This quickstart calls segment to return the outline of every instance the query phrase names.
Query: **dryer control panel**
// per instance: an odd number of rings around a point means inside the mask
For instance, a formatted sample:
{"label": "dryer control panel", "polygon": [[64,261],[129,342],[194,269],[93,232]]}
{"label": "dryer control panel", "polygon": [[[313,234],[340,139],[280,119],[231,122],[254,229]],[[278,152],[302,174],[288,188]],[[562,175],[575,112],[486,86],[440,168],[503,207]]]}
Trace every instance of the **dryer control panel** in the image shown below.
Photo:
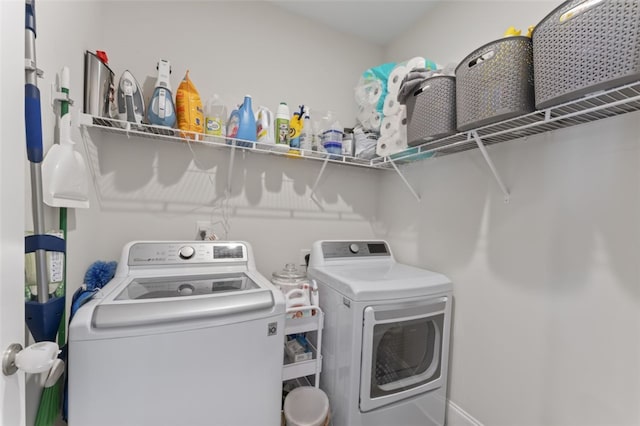
{"label": "dryer control panel", "polygon": [[196,264],[205,264],[225,262],[247,262],[248,258],[248,253],[247,246],[239,242],[214,242],[187,241],[183,242],[140,242],[134,243],[129,249],[128,262],[128,266],[159,265]]}
{"label": "dryer control panel", "polygon": [[322,254],[325,259],[340,258],[367,257],[377,257],[384,256],[389,257],[391,256],[389,248],[386,242],[382,241],[322,241]]}

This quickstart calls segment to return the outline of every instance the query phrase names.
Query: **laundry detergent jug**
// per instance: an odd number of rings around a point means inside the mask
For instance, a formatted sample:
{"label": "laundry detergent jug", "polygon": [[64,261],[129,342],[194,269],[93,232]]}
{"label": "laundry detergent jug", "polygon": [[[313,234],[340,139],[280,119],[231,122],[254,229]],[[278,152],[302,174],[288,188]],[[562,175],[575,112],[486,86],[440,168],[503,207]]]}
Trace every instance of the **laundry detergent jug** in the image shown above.
{"label": "laundry detergent jug", "polygon": [[239,116],[237,139],[243,140],[237,143],[238,146],[247,147],[253,147],[252,142],[256,142],[256,120],[252,108],[252,99],[250,95],[245,95],[243,103],[238,110]]}
{"label": "laundry detergent jug", "polygon": [[273,144],[275,143],[274,134],[274,125],[272,112],[267,108],[262,106],[258,108],[256,115],[256,124],[257,142],[264,143]]}

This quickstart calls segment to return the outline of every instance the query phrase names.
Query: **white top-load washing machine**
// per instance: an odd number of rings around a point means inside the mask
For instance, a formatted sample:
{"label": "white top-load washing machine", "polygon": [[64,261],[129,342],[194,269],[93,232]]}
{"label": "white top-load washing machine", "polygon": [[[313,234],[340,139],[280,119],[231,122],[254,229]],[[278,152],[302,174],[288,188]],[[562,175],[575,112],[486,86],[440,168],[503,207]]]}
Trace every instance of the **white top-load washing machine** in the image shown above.
{"label": "white top-load washing machine", "polygon": [[334,426],[427,426],[444,425],[445,418],[448,356],[451,316],[452,284],[446,276],[396,262],[387,243],[383,241],[318,241],[312,245],[308,275],[317,281],[320,297],[320,305],[325,314],[322,351],[323,363],[320,386],[329,396]]}
{"label": "white top-load washing machine", "polygon": [[75,314],[69,327],[69,426],[147,426],[280,425],[285,303],[282,293],[256,271],[251,247],[245,242],[198,241],[194,242],[132,242],[124,247],[115,277]]}

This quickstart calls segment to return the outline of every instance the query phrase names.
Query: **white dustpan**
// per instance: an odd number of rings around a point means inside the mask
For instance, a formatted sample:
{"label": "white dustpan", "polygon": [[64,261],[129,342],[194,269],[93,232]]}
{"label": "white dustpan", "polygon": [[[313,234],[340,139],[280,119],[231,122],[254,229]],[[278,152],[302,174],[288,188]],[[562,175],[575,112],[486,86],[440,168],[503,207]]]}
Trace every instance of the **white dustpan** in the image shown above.
{"label": "white dustpan", "polygon": [[[42,165],[43,183],[43,201],[48,205],[54,207],[89,208],[89,179],[86,166],[82,155],[74,150],[75,143],[71,138],[71,123],[68,102],[63,100],[61,104],[61,115],[59,123],[59,144],[54,144],[47,153]],[[68,94],[69,80],[69,69],[65,67],[61,71],[60,83],[61,91]]]}

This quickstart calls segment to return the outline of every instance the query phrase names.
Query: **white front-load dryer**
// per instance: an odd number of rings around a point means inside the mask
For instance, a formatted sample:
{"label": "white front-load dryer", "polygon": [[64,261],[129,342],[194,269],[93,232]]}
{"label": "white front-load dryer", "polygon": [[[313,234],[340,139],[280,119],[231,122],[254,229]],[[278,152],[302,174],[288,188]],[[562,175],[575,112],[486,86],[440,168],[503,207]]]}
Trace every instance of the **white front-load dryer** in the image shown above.
{"label": "white front-load dryer", "polygon": [[280,424],[282,362],[283,358],[284,299],[281,293],[256,271],[251,247],[245,242],[132,242],[125,247],[115,277],[94,298],[79,309],[71,321],[69,332],[68,422],[70,426],[173,426],[256,425],[275,426]]}
{"label": "white front-load dryer", "polygon": [[443,426],[445,421],[447,378],[452,296],[452,285],[447,276],[396,262],[387,243],[383,241],[317,241],[312,247],[308,272],[309,277],[316,280],[319,288],[320,305],[325,314],[322,349],[323,363],[320,386],[329,396],[334,426]]}

